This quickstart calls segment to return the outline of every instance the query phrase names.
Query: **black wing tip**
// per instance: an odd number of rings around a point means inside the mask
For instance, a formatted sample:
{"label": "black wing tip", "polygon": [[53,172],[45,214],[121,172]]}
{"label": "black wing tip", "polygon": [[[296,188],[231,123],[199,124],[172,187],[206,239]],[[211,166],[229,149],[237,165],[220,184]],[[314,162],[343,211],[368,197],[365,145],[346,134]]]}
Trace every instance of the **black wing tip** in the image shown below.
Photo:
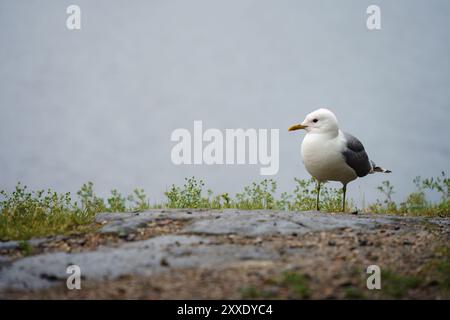
{"label": "black wing tip", "polygon": [[374,167],[373,168],[373,172],[389,173],[393,173],[392,172],[391,170],[384,169],[380,167],[376,166]]}
{"label": "black wing tip", "polygon": [[374,161],[371,161],[372,169],[373,172],[390,173],[392,173],[392,171],[387,169],[385,169],[376,165]]}

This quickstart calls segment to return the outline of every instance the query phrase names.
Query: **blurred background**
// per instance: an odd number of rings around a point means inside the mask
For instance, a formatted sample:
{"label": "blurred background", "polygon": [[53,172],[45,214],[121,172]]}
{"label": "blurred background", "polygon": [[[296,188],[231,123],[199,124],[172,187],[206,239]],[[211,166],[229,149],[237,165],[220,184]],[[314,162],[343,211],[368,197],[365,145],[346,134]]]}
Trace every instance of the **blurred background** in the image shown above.
{"label": "blurred background", "polygon": [[[329,1],[268,0],[114,1],[109,0],[33,1],[0,0],[0,189],[12,189],[19,180],[31,188],[52,188],[61,192],[78,190],[82,183],[92,181],[98,194],[105,195],[115,187],[126,194],[136,187],[145,188],[153,202],[164,200],[163,192],[173,183],[181,184],[188,175],[203,178],[215,192],[240,192],[246,184],[263,179],[259,174],[260,165],[208,166],[175,166],[171,161],[170,152],[175,143],[170,141],[172,130],[182,127],[193,131],[193,120],[202,120],[204,128],[280,128],[280,170],[274,178],[282,191],[292,191],[295,177],[308,178],[300,158],[300,146],[304,133],[287,133],[288,126],[303,120],[306,114],[317,108],[326,106],[335,112],[342,128],[362,139],[370,157],[380,165],[394,171],[391,175],[371,175],[349,185],[349,194],[359,206],[363,198],[370,203],[379,196],[376,187],[388,177],[396,188],[395,200],[401,200],[414,189],[413,178],[418,175],[426,177],[449,171],[450,103],[450,2],[446,0],[426,0],[368,1],[361,0]],[[382,30],[370,32],[366,27],[366,8],[372,4],[380,5]],[[81,7],[81,31],[71,31],[66,28],[66,7],[75,3]]]}

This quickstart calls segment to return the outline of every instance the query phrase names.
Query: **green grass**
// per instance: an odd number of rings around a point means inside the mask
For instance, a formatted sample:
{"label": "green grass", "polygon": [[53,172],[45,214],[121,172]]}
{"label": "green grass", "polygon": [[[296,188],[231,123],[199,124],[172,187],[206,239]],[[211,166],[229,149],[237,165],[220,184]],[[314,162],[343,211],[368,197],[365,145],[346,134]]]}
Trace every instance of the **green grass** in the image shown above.
{"label": "green grass", "polygon": [[[135,189],[133,193],[126,197],[114,188],[108,198],[104,199],[96,195],[91,182],[84,184],[74,197],[69,193],[59,193],[49,190],[30,191],[19,183],[13,192],[0,191],[0,240],[18,239],[23,240],[35,237],[90,231],[95,227],[94,222],[95,214],[101,212],[133,212],[142,211],[152,208],[197,208],[220,209],[233,208],[247,210],[279,210],[302,211],[314,210],[317,192],[315,180],[311,179],[304,180],[295,179],[296,184],[293,191],[277,193],[277,183],[269,178],[247,186],[233,197],[229,193],[216,194],[210,189],[205,190],[205,182],[192,177],[186,179],[182,186],[173,185],[165,192],[166,202],[150,206],[148,197],[142,189]],[[367,212],[450,217],[450,200],[449,193],[450,181],[443,172],[440,177],[424,179],[418,177],[413,181],[418,189],[399,204],[391,200],[395,188],[386,180],[378,189],[385,199],[369,206]],[[324,184],[321,188],[321,210],[329,212],[337,212],[341,211],[342,193],[341,188],[332,188]],[[430,192],[437,192],[440,196],[440,201],[436,203],[428,201],[426,195]],[[352,202],[348,201],[346,210],[350,211],[354,206]]]}
{"label": "green grass", "polygon": [[1,191],[2,200],[0,203],[0,239],[28,239],[32,237],[45,236],[51,234],[61,234],[76,230],[84,230],[88,224],[92,221],[93,214],[88,211],[76,208],[71,201],[70,194],[58,194],[49,190],[47,191],[37,191],[27,192],[27,188],[18,184],[15,189],[11,194]]}
{"label": "green grass", "polygon": [[[392,199],[394,193],[394,188],[389,181],[385,181],[377,188],[384,197],[383,201],[378,200],[375,204],[369,206],[369,211],[380,213],[397,214],[405,214],[415,216],[435,216],[450,217],[450,179],[446,177],[445,172],[441,172],[441,176],[424,179],[420,177],[416,177],[413,181],[416,187],[416,191],[410,194],[404,201],[399,204],[395,203]],[[428,201],[426,195],[431,192],[437,192],[440,196],[440,201],[435,203]]]}
{"label": "green grass", "polygon": [[293,298],[298,299],[308,299],[311,294],[309,287],[309,279],[305,275],[294,272],[285,272],[282,276],[281,285],[286,287],[290,292]]}
{"label": "green grass", "polygon": [[103,212],[117,212],[145,210],[150,208],[143,190],[137,189],[125,199],[122,195],[115,190],[111,191],[111,196],[105,201],[94,193],[93,184],[90,182],[83,185],[77,193],[77,199],[73,200],[70,193],[59,194],[50,190],[28,191],[26,186],[18,184],[13,192],[9,193],[5,191],[0,191],[0,240],[10,240],[14,239],[25,240],[35,237],[41,237],[59,234],[68,234],[91,231],[94,227],[94,218],[96,213]]}
{"label": "green grass", "polygon": [[435,249],[434,255],[432,259],[427,263],[423,269],[423,275],[431,280],[435,281],[441,290],[448,295],[450,294],[450,246],[443,246]]}
{"label": "green grass", "polygon": [[415,276],[404,275],[388,270],[383,270],[381,273],[382,289],[381,287],[382,292],[392,298],[399,299],[405,296],[410,290],[418,288],[424,281],[422,277],[414,275]]}
{"label": "green grass", "polygon": [[251,287],[247,287],[240,290],[242,299],[272,299],[276,298],[276,294],[273,292],[269,290],[263,289],[258,289],[254,287],[250,286]]}
{"label": "green grass", "polygon": [[[296,185],[292,192],[282,192],[278,197],[276,181],[270,179],[266,179],[245,187],[242,192],[238,193],[233,197],[226,193],[216,195],[210,190],[204,191],[205,184],[203,180],[197,180],[193,177],[188,179],[183,186],[172,186],[165,194],[168,200],[163,206],[171,208],[204,208],[217,209],[234,208],[248,210],[255,210],[259,209],[272,210],[306,211],[315,209],[315,205],[317,193],[316,182],[312,179],[303,180],[295,178]],[[450,217],[450,180],[443,171],[441,176],[422,180],[420,177],[416,177],[413,182],[416,186],[416,191],[412,193],[402,202],[398,204],[393,201],[394,188],[389,181],[384,181],[377,189],[382,195],[383,200],[377,200],[375,204],[371,204],[363,211],[391,214]],[[329,212],[340,212],[342,204],[342,188],[333,188],[322,184],[320,196],[321,210]],[[440,195],[440,201],[433,203],[427,199],[427,193],[436,192]],[[346,211],[350,211],[355,206],[351,200],[347,202]]]}
{"label": "green grass", "polygon": [[[284,192],[277,198],[277,185],[275,181],[271,179],[265,179],[257,183],[255,182],[248,186],[245,186],[242,192],[236,194],[233,199],[228,193],[224,193],[215,195],[212,190],[208,189],[205,195],[204,188],[205,184],[203,180],[197,180],[193,177],[190,178],[186,178],[183,186],[178,186],[172,185],[165,194],[168,201],[163,206],[170,208],[199,208],[220,209],[233,208],[245,210],[283,210],[300,211],[315,210],[315,203],[317,194],[315,181],[312,179],[305,180],[295,179],[296,185],[294,190],[290,193]],[[321,188],[321,210],[335,212],[341,210],[342,204],[342,189],[328,188],[325,184]]]}
{"label": "green grass", "polygon": [[270,279],[267,282],[270,288],[266,288],[264,285],[260,288],[256,288],[252,286],[243,288],[241,290],[241,295],[242,299],[274,299],[286,296],[292,299],[307,299],[311,297],[311,291],[309,287],[309,277],[303,274],[292,271],[285,271],[278,276]]}
{"label": "green grass", "polygon": [[357,287],[349,287],[344,289],[345,297],[346,299],[353,300],[357,300],[366,299],[366,294],[364,290]]}
{"label": "green grass", "polygon": [[442,258],[436,263],[436,272],[437,270],[439,280],[438,280],[440,288],[445,291],[450,291],[450,247],[444,247],[440,249],[440,254],[442,254]]}

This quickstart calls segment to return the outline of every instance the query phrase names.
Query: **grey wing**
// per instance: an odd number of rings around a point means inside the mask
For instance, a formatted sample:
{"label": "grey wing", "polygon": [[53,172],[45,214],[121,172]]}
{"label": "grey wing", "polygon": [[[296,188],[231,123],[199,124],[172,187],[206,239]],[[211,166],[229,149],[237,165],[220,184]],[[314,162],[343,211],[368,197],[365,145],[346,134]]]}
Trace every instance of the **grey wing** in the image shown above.
{"label": "grey wing", "polygon": [[347,141],[346,148],[342,153],[344,157],[347,164],[352,168],[353,168],[357,175],[360,177],[366,176],[371,171],[372,167],[367,154],[362,144],[357,138],[350,134],[344,132],[344,135]]}

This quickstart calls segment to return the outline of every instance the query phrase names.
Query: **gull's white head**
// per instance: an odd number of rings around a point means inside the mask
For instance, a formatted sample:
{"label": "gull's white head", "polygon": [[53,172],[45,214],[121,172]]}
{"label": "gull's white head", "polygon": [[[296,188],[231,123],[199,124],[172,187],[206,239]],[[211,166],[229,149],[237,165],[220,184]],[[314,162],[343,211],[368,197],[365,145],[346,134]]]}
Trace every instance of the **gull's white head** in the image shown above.
{"label": "gull's white head", "polygon": [[301,129],[305,129],[309,133],[337,133],[339,129],[337,119],[333,112],[329,110],[324,108],[320,108],[308,114],[303,122],[300,124],[295,125],[289,128],[289,131],[292,131]]}

